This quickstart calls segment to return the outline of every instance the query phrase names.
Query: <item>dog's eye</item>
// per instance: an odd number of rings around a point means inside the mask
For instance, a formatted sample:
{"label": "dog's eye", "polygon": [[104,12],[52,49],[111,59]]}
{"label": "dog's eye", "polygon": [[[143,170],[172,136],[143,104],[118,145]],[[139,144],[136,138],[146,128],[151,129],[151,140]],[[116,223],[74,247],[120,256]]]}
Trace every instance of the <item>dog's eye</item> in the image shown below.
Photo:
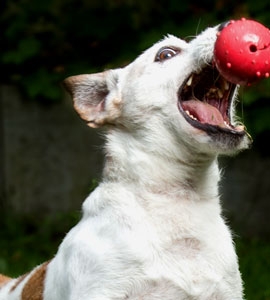
{"label": "dog's eye", "polygon": [[158,52],[155,58],[155,61],[161,61],[159,62],[166,60],[167,60],[173,57],[179,53],[181,51],[178,49],[171,48],[165,47],[167,48],[161,48]]}

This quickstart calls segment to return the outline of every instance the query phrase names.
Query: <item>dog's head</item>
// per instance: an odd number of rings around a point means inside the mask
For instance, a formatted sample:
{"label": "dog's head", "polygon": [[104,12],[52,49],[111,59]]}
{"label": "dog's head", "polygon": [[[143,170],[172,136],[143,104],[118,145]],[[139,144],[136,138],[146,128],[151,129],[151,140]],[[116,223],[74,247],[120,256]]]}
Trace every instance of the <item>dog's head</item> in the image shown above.
{"label": "dog's head", "polygon": [[214,27],[206,30],[188,43],[173,36],[168,36],[147,50],[133,62],[124,68],[106,71],[102,73],[73,76],[65,80],[65,85],[73,97],[76,110],[85,121],[92,127],[98,127],[106,125],[122,130],[132,132],[140,135],[143,142],[152,137],[152,143],[166,148],[166,144],[171,142],[178,147],[186,145],[190,148],[203,153],[231,153],[248,147],[250,141],[244,127],[236,122],[234,110],[237,91],[237,86],[224,79],[218,72],[213,63],[213,53],[218,27]]}

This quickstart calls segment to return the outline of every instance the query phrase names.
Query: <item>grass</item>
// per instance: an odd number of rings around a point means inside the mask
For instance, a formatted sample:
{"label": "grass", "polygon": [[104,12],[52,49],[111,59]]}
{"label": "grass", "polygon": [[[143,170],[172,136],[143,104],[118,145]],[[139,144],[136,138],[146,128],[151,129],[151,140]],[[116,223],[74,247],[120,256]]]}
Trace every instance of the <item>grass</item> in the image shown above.
{"label": "grass", "polygon": [[[42,218],[38,219],[33,217],[21,218],[15,216],[6,218],[5,217],[0,220],[0,244],[0,272],[13,277],[18,276],[30,270],[35,266],[53,257],[57,250],[59,244],[71,227],[76,224],[80,216],[79,212],[78,214],[68,214],[62,215],[52,218]],[[246,300],[270,300],[270,241],[255,239],[238,239],[235,241],[240,263],[240,267],[245,285]]]}

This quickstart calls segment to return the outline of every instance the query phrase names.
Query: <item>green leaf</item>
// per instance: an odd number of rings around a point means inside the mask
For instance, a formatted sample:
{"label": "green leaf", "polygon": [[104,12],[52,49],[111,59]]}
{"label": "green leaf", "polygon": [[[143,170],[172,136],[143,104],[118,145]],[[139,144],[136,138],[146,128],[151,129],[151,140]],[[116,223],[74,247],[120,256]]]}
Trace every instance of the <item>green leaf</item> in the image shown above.
{"label": "green leaf", "polygon": [[2,58],[2,62],[5,63],[21,64],[22,63],[38,54],[40,50],[40,42],[37,40],[33,38],[28,38],[20,40],[16,50],[11,51],[4,54]]}

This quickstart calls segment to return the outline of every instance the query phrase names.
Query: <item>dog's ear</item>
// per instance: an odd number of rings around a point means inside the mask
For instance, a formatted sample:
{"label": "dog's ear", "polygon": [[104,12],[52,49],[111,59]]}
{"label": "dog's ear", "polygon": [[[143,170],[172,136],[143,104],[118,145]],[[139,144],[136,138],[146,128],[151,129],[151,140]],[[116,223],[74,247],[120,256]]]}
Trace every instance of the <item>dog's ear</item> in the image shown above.
{"label": "dog's ear", "polygon": [[121,104],[121,99],[117,96],[116,83],[117,85],[118,71],[109,70],[102,73],[79,75],[70,77],[64,80],[63,85],[71,95],[73,98],[75,108],[82,119],[86,121],[89,126],[94,128],[109,124],[114,124],[115,120],[120,116]]}

